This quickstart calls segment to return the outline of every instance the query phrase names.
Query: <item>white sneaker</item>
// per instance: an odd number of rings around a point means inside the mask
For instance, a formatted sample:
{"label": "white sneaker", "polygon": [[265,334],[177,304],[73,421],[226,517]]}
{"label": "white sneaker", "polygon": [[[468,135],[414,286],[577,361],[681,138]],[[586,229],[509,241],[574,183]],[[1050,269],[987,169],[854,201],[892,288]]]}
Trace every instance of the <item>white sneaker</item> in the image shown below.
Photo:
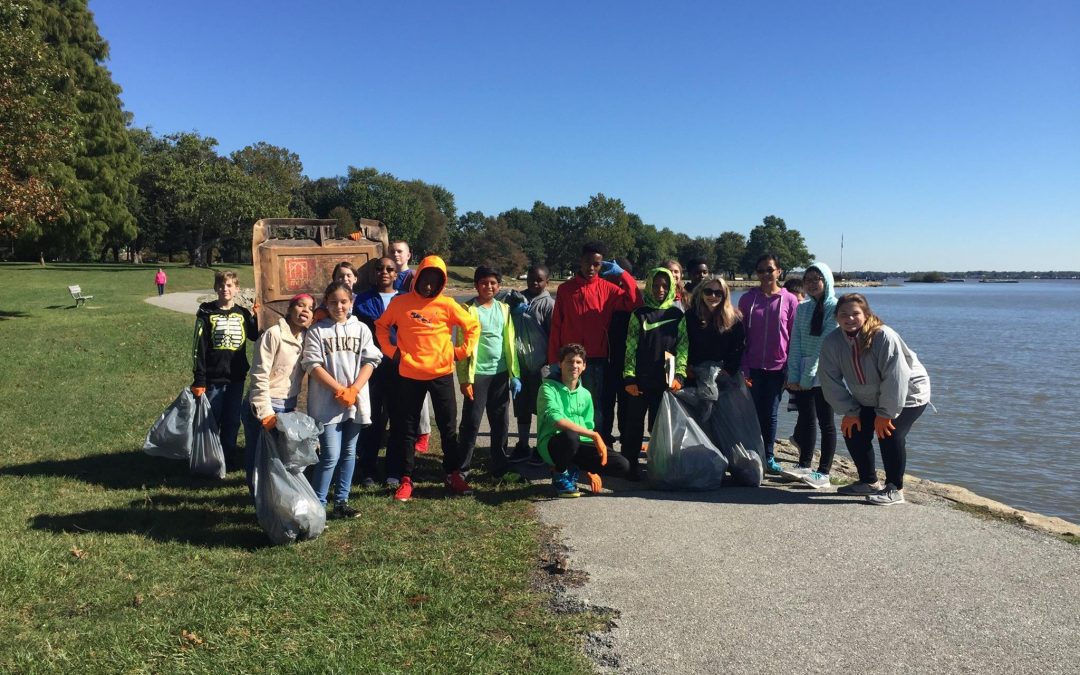
{"label": "white sneaker", "polygon": [[897,488],[892,484],[888,484],[880,492],[867,496],[867,501],[872,504],[877,505],[889,505],[905,503],[905,501],[902,490]]}
{"label": "white sneaker", "polygon": [[839,487],[836,492],[841,495],[858,496],[867,496],[875,494],[882,490],[882,486],[880,482],[868,483],[857,482]]}
{"label": "white sneaker", "polygon": [[807,467],[793,467],[783,469],[780,474],[782,478],[796,482],[801,480],[813,471]]}
{"label": "white sneaker", "polygon": [[816,489],[821,489],[829,487],[831,484],[829,474],[824,474],[816,471],[812,471],[800,479],[805,484]]}

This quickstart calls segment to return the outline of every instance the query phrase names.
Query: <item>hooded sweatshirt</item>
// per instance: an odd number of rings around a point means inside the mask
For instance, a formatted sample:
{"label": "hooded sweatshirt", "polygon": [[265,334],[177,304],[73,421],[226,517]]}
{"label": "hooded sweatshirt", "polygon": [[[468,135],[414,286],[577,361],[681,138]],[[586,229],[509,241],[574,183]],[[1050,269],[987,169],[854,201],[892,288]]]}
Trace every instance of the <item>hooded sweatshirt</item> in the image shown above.
{"label": "hooded sweatshirt", "polygon": [[858,416],[862,406],[874,408],[878,416],[894,419],[907,407],[915,407],[929,403],[931,390],[927,372],[915,354],[893,329],[883,325],[873,337],[870,349],[864,353],[859,353],[857,340],[836,329],[822,341],[819,372],[824,397],[836,413],[846,416]]}
{"label": "hooded sweatshirt", "polygon": [[[629,320],[626,354],[623,375],[625,385],[635,384],[643,388],[666,390],[667,384],[664,369],[664,353],[669,352],[676,356],[675,366],[676,374],[685,377],[688,353],[688,342],[683,311],[674,304],[679,291],[675,288],[673,275],[667,268],[659,267],[650,271],[645,286],[645,305],[633,311]],[[663,300],[657,300],[652,291],[654,280],[658,275],[666,276],[668,283],[668,290]]]}
{"label": "hooded sweatshirt", "polygon": [[631,311],[642,304],[634,277],[624,271],[623,278],[625,289],[596,275],[588,279],[578,274],[558,287],[553,313],[547,353],[548,363],[558,363],[558,353],[562,346],[571,343],[579,343],[585,348],[588,358],[606,358],[608,354],[608,340],[607,333],[613,311]]}
{"label": "hooded sweatshirt", "polygon": [[[483,370],[495,370],[486,374],[507,372],[510,378],[520,377],[519,365],[517,355],[514,324],[511,318],[509,305],[499,300],[493,300],[490,310],[502,317],[500,334],[490,334],[491,339],[499,341],[499,349],[488,354],[489,359],[493,358],[497,363],[478,364],[482,349],[478,347],[463,360],[457,361],[456,370],[459,383],[468,384],[475,382],[478,366]],[[487,330],[491,329],[480,321],[481,309],[478,305],[478,299],[474,298],[464,305],[466,309],[480,324],[481,328],[479,341],[488,339]],[[462,343],[462,331],[454,331],[454,342],[456,347]]]}
{"label": "hooded sweatshirt", "polygon": [[[401,376],[419,380],[431,380],[450,374],[456,360],[462,360],[475,351],[480,333],[479,322],[456,301],[442,294],[447,279],[446,266],[439,256],[427,256],[418,268],[410,291],[396,296],[375,323],[380,348],[387,357],[392,359],[400,352],[399,372]],[[437,270],[441,275],[435,296],[431,298],[422,297],[417,289],[420,276],[427,269]],[[456,347],[452,343],[451,332],[454,327],[459,327],[463,334],[462,343]],[[391,331],[396,327],[396,345],[391,342]]]}
{"label": "hooded sweatshirt", "polygon": [[768,295],[756,286],[741,296],[737,305],[742,314],[746,335],[746,348],[743,355],[742,368],[745,374],[749,374],[750,369],[760,369],[768,371],[780,371],[787,365],[790,335],[793,327],[798,300],[795,295],[783,288],[773,295]]}
{"label": "hooded sweatshirt", "polygon": [[214,301],[201,304],[195,317],[193,386],[204,387],[245,381],[249,368],[246,351],[247,340],[256,340],[258,335],[256,321],[248,309],[234,304],[230,309],[220,309]]}
{"label": "hooded sweatshirt", "polygon": [[249,391],[250,403],[258,419],[263,419],[274,414],[272,400],[287,401],[297,397],[301,388],[303,371],[300,358],[306,331],[301,332],[299,336],[295,336],[286,319],[282,316],[277,323],[262,334],[257,343],[249,375]]}
{"label": "hooded sweatshirt", "polygon": [[808,295],[806,299],[798,305],[789,348],[787,381],[807,389],[818,385],[817,371],[822,342],[826,336],[837,328],[835,313],[837,302],[832,271],[825,263],[816,262],[806,269],[816,269],[824,278],[824,291],[821,303],[823,311],[821,334],[816,336],[811,334],[812,320],[818,301]]}
{"label": "hooded sweatshirt", "polygon": [[[336,381],[344,386],[350,386],[357,378],[363,365],[370,364],[373,368],[378,366],[382,358],[368,328],[351,313],[345,323],[338,323],[329,317],[319,321],[308,330],[305,340],[301,359],[304,370],[309,373],[318,366],[323,367]],[[355,404],[345,409],[335,398],[335,391],[314,380],[308,388],[307,409],[309,415],[324,424],[329,424],[352,420],[364,425],[370,424],[370,413],[369,386],[361,388]]]}

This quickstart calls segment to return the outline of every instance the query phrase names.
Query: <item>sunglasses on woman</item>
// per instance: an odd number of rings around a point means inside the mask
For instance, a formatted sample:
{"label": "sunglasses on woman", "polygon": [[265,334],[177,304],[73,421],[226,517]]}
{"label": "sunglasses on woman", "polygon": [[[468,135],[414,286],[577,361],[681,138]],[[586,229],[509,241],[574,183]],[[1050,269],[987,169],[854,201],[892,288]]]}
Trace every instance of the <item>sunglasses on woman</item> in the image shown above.
{"label": "sunglasses on woman", "polygon": [[722,297],[723,293],[722,289],[716,288],[702,288],[702,296],[713,297]]}

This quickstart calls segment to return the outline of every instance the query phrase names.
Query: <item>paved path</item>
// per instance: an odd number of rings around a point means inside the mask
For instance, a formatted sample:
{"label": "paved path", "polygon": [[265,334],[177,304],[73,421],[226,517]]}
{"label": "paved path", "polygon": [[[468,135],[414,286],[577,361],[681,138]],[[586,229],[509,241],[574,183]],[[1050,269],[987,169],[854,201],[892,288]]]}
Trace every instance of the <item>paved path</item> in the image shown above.
{"label": "paved path", "polygon": [[[570,551],[570,566],[587,571],[590,581],[576,593],[591,603],[619,610],[610,657],[618,660],[617,672],[637,673],[966,672],[974,673],[1080,672],[1080,546],[997,521],[983,520],[948,507],[942,499],[908,490],[908,505],[871,507],[856,499],[775,484],[756,489],[731,487],[708,493],[663,493],[624,481],[605,479],[610,495],[538,503],[541,520],[558,527]],[[147,298],[149,303],[193,314],[204,291]],[[486,446],[486,419],[478,445]],[[544,471],[529,469],[530,477],[539,478]]]}
{"label": "paved path", "polygon": [[997,521],[983,520],[947,507],[937,497],[908,495],[917,502],[889,507],[871,507],[854,498],[778,486],[754,489],[733,487],[710,493],[663,493],[644,490],[542,503],[538,509],[543,520],[558,527],[570,548],[570,566],[588,571],[589,582],[576,592],[592,604],[615,608],[621,613],[613,633],[619,672],[645,673],[880,672],[1080,672],[1080,547]]}

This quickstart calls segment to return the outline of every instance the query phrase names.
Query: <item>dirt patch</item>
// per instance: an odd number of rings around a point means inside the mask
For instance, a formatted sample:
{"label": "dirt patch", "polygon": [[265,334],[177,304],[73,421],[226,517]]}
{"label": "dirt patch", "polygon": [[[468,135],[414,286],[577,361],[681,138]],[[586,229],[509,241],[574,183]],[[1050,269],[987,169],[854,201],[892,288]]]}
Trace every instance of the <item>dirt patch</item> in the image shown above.
{"label": "dirt patch", "polygon": [[561,614],[578,614],[589,615],[600,628],[584,633],[582,644],[585,654],[597,665],[601,672],[614,672],[620,669],[622,659],[612,631],[616,626],[620,615],[618,610],[589,603],[587,599],[581,599],[573,589],[580,589],[588,580],[587,571],[570,568],[568,555],[571,551],[560,538],[556,529],[542,524],[540,535],[540,552],[532,579],[532,590],[549,595],[551,611]]}

